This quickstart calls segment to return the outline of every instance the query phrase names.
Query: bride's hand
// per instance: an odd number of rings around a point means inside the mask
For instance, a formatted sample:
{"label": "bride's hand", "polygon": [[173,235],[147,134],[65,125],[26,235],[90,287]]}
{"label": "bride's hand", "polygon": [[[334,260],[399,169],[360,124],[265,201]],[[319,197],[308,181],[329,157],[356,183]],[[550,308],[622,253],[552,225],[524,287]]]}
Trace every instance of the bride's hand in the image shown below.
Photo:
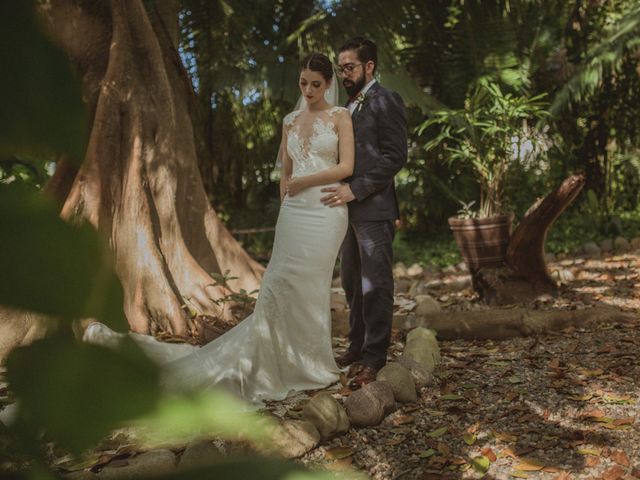
{"label": "bride's hand", "polygon": [[297,178],[291,177],[287,184],[287,192],[290,197],[292,197],[298,194],[302,191],[307,188],[302,178]]}

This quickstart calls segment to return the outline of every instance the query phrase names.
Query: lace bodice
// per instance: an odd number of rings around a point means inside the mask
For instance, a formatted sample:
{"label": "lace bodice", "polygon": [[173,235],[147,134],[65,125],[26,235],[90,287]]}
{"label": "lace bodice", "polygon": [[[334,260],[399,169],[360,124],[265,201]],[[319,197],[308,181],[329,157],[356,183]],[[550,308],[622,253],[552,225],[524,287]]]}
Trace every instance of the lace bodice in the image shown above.
{"label": "lace bodice", "polygon": [[287,152],[292,161],[293,171],[293,176],[303,176],[327,169],[337,164],[338,158],[338,135],[333,119],[336,113],[347,109],[336,106],[324,111],[316,113],[305,110],[297,110],[290,113],[284,118],[284,125],[288,132],[287,145]]}

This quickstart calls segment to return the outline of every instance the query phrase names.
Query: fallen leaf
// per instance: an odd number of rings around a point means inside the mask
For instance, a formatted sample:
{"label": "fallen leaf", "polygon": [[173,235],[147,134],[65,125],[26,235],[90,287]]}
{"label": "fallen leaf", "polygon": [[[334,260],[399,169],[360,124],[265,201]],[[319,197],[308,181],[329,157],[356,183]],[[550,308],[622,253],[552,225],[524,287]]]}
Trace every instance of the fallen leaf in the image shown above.
{"label": "fallen leaf", "polygon": [[454,401],[462,400],[464,397],[461,396],[456,394],[445,394],[440,397],[441,400]]}
{"label": "fallen leaf", "polygon": [[490,361],[485,363],[487,365],[499,367],[503,367],[512,365],[510,364],[512,363],[505,361]]}
{"label": "fallen leaf", "polygon": [[562,472],[562,470],[556,467],[550,466],[545,466],[542,470],[543,472],[552,473],[558,473]]}
{"label": "fallen leaf", "polygon": [[511,478],[512,477],[517,478],[522,478],[526,479],[531,477],[526,473],[524,471],[516,470],[510,473]]}
{"label": "fallen leaf", "polygon": [[621,418],[614,420],[614,424],[617,425],[631,425],[635,423],[635,417],[623,417],[625,418]]}
{"label": "fallen leaf", "polygon": [[599,457],[591,456],[587,456],[585,459],[585,466],[590,467],[588,468],[594,467],[600,464],[601,462],[600,458]]}
{"label": "fallen leaf", "polygon": [[615,428],[615,426],[614,421],[617,420],[611,417],[592,417],[588,419],[590,420],[597,423],[613,424]]}
{"label": "fallen leaf", "polygon": [[346,458],[352,456],[355,452],[354,448],[348,447],[333,447],[335,448],[325,449],[325,458],[333,460],[338,460]]}
{"label": "fallen leaf", "polygon": [[438,417],[445,416],[447,413],[448,412],[432,410],[427,410],[427,412],[430,416],[434,416]]}
{"label": "fallen leaf", "polygon": [[606,394],[601,397],[603,401],[608,404],[633,404],[634,402],[631,396],[627,395]]}
{"label": "fallen leaf", "polygon": [[629,467],[630,465],[629,459],[627,455],[622,451],[618,450],[611,453],[610,458],[616,463],[620,465],[625,467]]}
{"label": "fallen leaf", "polygon": [[480,423],[475,423],[467,429],[467,432],[473,434],[475,434],[481,426]]}
{"label": "fallen leaf", "polygon": [[518,455],[509,448],[505,448],[500,454],[501,457],[510,457],[515,459],[518,458]]}
{"label": "fallen leaf", "polygon": [[463,436],[463,440],[464,440],[466,444],[470,446],[474,444],[477,439],[477,437],[475,434],[469,433],[464,433]]}
{"label": "fallen leaf", "polygon": [[542,470],[545,466],[544,464],[538,461],[531,459],[521,459],[521,463],[514,466],[514,469],[518,470],[527,471],[538,471]]}
{"label": "fallen leaf", "polygon": [[517,441],[517,436],[514,435],[507,432],[503,432],[493,431],[493,436],[497,439],[501,441],[508,442],[513,442]]}
{"label": "fallen leaf", "polygon": [[425,458],[429,458],[435,455],[436,451],[433,449],[429,449],[419,454],[419,457],[424,459]]}
{"label": "fallen leaf", "polygon": [[587,401],[593,398],[595,396],[592,394],[587,394],[583,395],[575,395],[566,397],[570,400],[579,401]]}
{"label": "fallen leaf", "polygon": [[498,459],[496,455],[491,448],[487,447],[481,449],[481,454],[486,457],[492,462],[494,462]]}
{"label": "fallen leaf", "polygon": [[401,438],[392,439],[386,442],[385,445],[390,446],[396,446],[402,443],[406,440],[405,437],[401,437]]}
{"label": "fallen leaf", "polygon": [[595,447],[593,448],[580,448],[575,451],[579,454],[584,455],[600,456],[602,452],[602,449]]}
{"label": "fallen leaf", "polygon": [[616,465],[605,471],[600,477],[604,480],[616,480],[620,478],[624,475],[625,470],[620,466]]}
{"label": "fallen leaf", "polygon": [[479,456],[472,459],[470,463],[475,470],[482,474],[486,473],[490,467],[491,462],[487,457],[483,456]]}
{"label": "fallen leaf", "polygon": [[599,409],[592,409],[586,411],[582,413],[581,418],[589,419],[594,418],[601,418],[606,416],[605,412]]}
{"label": "fallen leaf", "polygon": [[415,422],[415,418],[414,416],[406,415],[402,415],[395,417],[393,420],[393,424],[396,425],[403,425],[413,423]]}
{"label": "fallen leaf", "polygon": [[446,433],[447,433],[448,429],[448,427],[441,427],[428,433],[426,435],[432,438],[436,438],[440,437]]}
{"label": "fallen leaf", "polygon": [[451,450],[449,446],[447,444],[443,443],[439,442],[441,443],[438,443],[437,448],[438,452],[445,456],[449,456],[451,452]]}
{"label": "fallen leaf", "polygon": [[507,402],[511,402],[512,401],[520,395],[519,393],[514,391],[511,391],[506,394],[505,394],[504,398]]}

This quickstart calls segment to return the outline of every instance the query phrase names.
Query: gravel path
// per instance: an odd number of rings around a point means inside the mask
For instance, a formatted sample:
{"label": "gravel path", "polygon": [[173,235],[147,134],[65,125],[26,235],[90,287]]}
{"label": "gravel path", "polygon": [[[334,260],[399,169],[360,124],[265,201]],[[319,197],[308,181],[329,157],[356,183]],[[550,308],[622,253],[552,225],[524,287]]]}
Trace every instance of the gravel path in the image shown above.
{"label": "gravel path", "polygon": [[[418,403],[403,406],[375,428],[351,429],[349,433],[311,451],[301,460],[308,465],[323,465],[336,469],[349,465],[377,479],[497,478],[538,478],[542,479],[587,478],[640,478],[640,423],[637,419],[640,384],[638,357],[640,320],[624,324],[601,324],[569,329],[547,336],[499,341],[452,341],[440,343],[444,363],[436,370],[437,384],[422,390]],[[637,255],[624,255],[601,260],[579,259],[561,261],[550,266],[566,277],[566,286],[561,297],[539,301],[537,308],[574,308],[578,305],[608,303],[637,313],[640,299]],[[470,289],[454,292],[446,290],[452,279],[463,275],[450,272],[449,276],[439,273],[442,282],[433,282],[433,293],[448,309],[484,308],[475,305]],[[401,341],[395,341],[391,354],[402,351]]]}

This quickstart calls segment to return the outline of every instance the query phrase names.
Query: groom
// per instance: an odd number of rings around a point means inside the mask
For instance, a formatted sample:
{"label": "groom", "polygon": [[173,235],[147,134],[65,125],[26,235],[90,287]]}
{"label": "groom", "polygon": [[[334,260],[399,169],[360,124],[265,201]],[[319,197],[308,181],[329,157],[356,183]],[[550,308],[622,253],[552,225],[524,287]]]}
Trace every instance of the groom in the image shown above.
{"label": "groom", "polygon": [[330,193],[321,199],[324,204],[332,207],[349,203],[349,226],[341,251],[341,279],[350,309],[350,345],[346,353],[335,360],[341,368],[356,363],[351,371],[357,373],[351,384],[358,387],[375,380],[377,371],[385,365],[391,330],[393,309],[392,243],[394,236],[394,223],[400,217],[394,185],[394,177],[407,161],[407,137],[404,103],[399,95],[381,86],[374,78],[377,66],[377,46],[371,41],[360,36],[347,41],[340,49],[337,71],[350,98],[347,107],[351,112],[355,136],[355,166],[353,175],[339,187],[327,187],[322,190]]}

